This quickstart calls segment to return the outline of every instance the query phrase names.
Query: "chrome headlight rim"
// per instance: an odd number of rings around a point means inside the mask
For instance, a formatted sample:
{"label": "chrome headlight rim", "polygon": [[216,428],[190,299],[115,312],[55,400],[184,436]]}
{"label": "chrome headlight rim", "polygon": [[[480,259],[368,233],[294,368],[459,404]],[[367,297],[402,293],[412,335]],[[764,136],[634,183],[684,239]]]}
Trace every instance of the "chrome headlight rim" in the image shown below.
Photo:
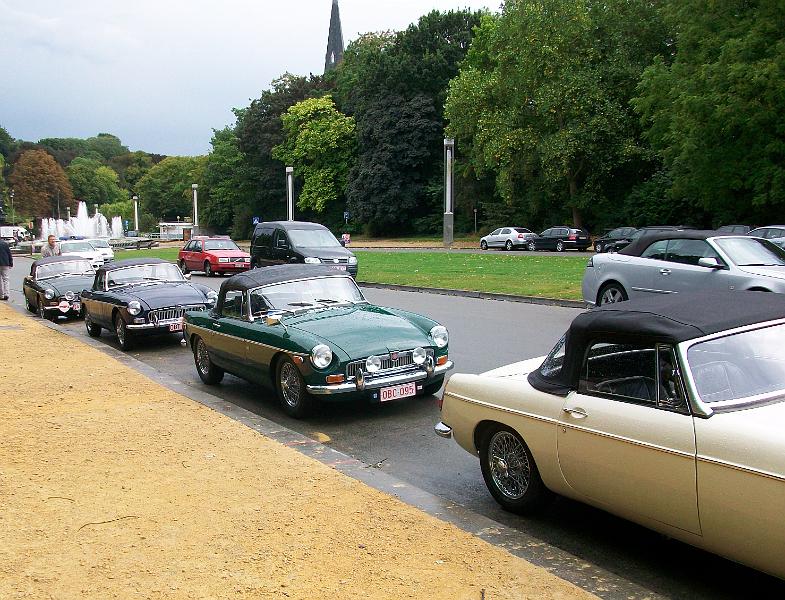
{"label": "chrome headlight rim", "polygon": [[442,325],[435,325],[430,331],[430,336],[437,348],[443,348],[447,346],[449,340],[449,336],[447,328]]}
{"label": "chrome headlight rim", "polygon": [[376,373],[381,370],[382,361],[380,357],[376,355],[372,355],[367,358],[365,362],[366,372],[371,373]]}
{"label": "chrome headlight rim", "polygon": [[357,265],[358,263],[358,261],[356,257],[354,256],[350,256],[348,259],[348,264],[351,265]]}
{"label": "chrome headlight rim", "polygon": [[137,316],[141,313],[142,309],[140,302],[133,300],[128,303],[127,308],[128,313],[133,316]]}
{"label": "chrome headlight rim", "polygon": [[311,351],[311,363],[318,369],[325,369],[332,363],[333,357],[333,353],[330,347],[325,344],[317,344]]}
{"label": "chrome headlight rim", "polygon": [[426,350],[422,347],[418,347],[413,349],[412,354],[412,361],[417,365],[423,365],[427,360],[428,355]]}
{"label": "chrome headlight rim", "polygon": [[71,301],[73,301],[76,297],[75,293],[74,292],[69,290],[69,291],[66,292],[64,296],[66,300]]}
{"label": "chrome headlight rim", "polygon": [[56,293],[53,289],[49,288],[44,291],[44,297],[48,300],[52,300],[56,297]]}
{"label": "chrome headlight rim", "polygon": [[218,293],[213,290],[210,290],[205,294],[207,302],[207,304],[211,305],[215,304],[218,298]]}

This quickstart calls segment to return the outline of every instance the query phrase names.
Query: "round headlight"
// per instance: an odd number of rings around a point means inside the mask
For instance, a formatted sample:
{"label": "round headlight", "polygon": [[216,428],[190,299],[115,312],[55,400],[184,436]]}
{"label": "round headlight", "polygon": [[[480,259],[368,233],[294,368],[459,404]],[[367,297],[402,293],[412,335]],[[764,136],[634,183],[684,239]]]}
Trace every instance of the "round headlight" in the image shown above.
{"label": "round headlight", "polygon": [[380,357],[375,355],[367,358],[366,363],[366,371],[370,373],[374,373],[380,371],[382,362]]}
{"label": "round headlight", "polygon": [[218,295],[214,290],[209,290],[206,295],[207,303],[209,304],[213,304],[217,301]]}
{"label": "round headlight", "polygon": [[329,346],[321,344],[314,347],[311,352],[311,360],[315,367],[319,369],[323,369],[329,366],[332,361],[333,354]]}
{"label": "round headlight", "polygon": [[449,338],[447,328],[441,325],[437,325],[430,330],[430,335],[438,349],[447,346]]}
{"label": "round headlight", "polygon": [[321,264],[321,260],[319,258],[313,257],[307,257],[303,260],[305,264]]}
{"label": "round headlight", "polygon": [[418,347],[413,350],[412,355],[412,359],[415,364],[420,365],[426,362],[427,357],[427,353],[425,349],[421,347]]}
{"label": "round headlight", "polygon": [[138,315],[141,311],[141,304],[137,301],[132,301],[128,303],[128,305],[127,309],[129,313],[130,314],[134,316]]}
{"label": "round headlight", "polygon": [[350,256],[348,260],[348,264],[352,265],[356,265],[357,263],[357,258],[354,256]]}
{"label": "round headlight", "polygon": [[45,289],[44,295],[46,299],[51,300],[55,298],[55,291],[51,289],[47,289],[46,291]]}
{"label": "round headlight", "polygon": [[65,294],[65,299],[69,301],[70,301],[74,300],[75,296],[74,292],[72,291],[67,291]]}

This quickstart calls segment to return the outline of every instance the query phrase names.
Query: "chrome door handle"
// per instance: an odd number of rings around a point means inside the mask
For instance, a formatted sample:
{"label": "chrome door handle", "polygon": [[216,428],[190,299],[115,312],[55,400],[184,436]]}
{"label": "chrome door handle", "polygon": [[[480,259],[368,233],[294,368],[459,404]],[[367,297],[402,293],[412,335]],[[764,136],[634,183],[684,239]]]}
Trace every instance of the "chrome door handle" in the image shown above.
{"label": "chrome door handle", "polygon": [[213,323],[213,327],[217,329],[220,329],[221,327],[222,326],[218,323]]}
{"label": "chrome door handle", "polygon": [[671,270],[669,269],[660,269],[660,273],[663,275],[667,275],[671,273]]}
{"label": "chrome door handle", "polygon": [[584,409],[580,408],[570,408],[566,407],[562,409],[565,412],[576,418],[582,419],[588,417],[588,413]]}

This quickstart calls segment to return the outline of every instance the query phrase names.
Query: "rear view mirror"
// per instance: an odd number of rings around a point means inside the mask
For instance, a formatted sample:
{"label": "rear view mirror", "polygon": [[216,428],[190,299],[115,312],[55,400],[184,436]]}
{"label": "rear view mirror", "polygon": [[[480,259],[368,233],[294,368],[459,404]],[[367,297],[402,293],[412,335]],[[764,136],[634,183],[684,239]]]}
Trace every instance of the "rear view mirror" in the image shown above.
{"label": "rear view mirror", "polygon": [[714,269],[720,269],[723,267],[716,258],[712,257],[704,257],[699,259],[698,266]]}

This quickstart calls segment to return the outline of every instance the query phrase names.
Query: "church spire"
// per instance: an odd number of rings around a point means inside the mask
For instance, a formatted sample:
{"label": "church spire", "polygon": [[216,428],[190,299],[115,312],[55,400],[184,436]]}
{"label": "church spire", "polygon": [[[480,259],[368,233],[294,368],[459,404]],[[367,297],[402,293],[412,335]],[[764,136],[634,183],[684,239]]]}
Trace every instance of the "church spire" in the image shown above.
{"label": "church spire", "polygon": [[338,0],[333,0],[326,56],[325,63],[325,73],[336,68],[337,64],[343,60],[344,45],[338,4]]}

